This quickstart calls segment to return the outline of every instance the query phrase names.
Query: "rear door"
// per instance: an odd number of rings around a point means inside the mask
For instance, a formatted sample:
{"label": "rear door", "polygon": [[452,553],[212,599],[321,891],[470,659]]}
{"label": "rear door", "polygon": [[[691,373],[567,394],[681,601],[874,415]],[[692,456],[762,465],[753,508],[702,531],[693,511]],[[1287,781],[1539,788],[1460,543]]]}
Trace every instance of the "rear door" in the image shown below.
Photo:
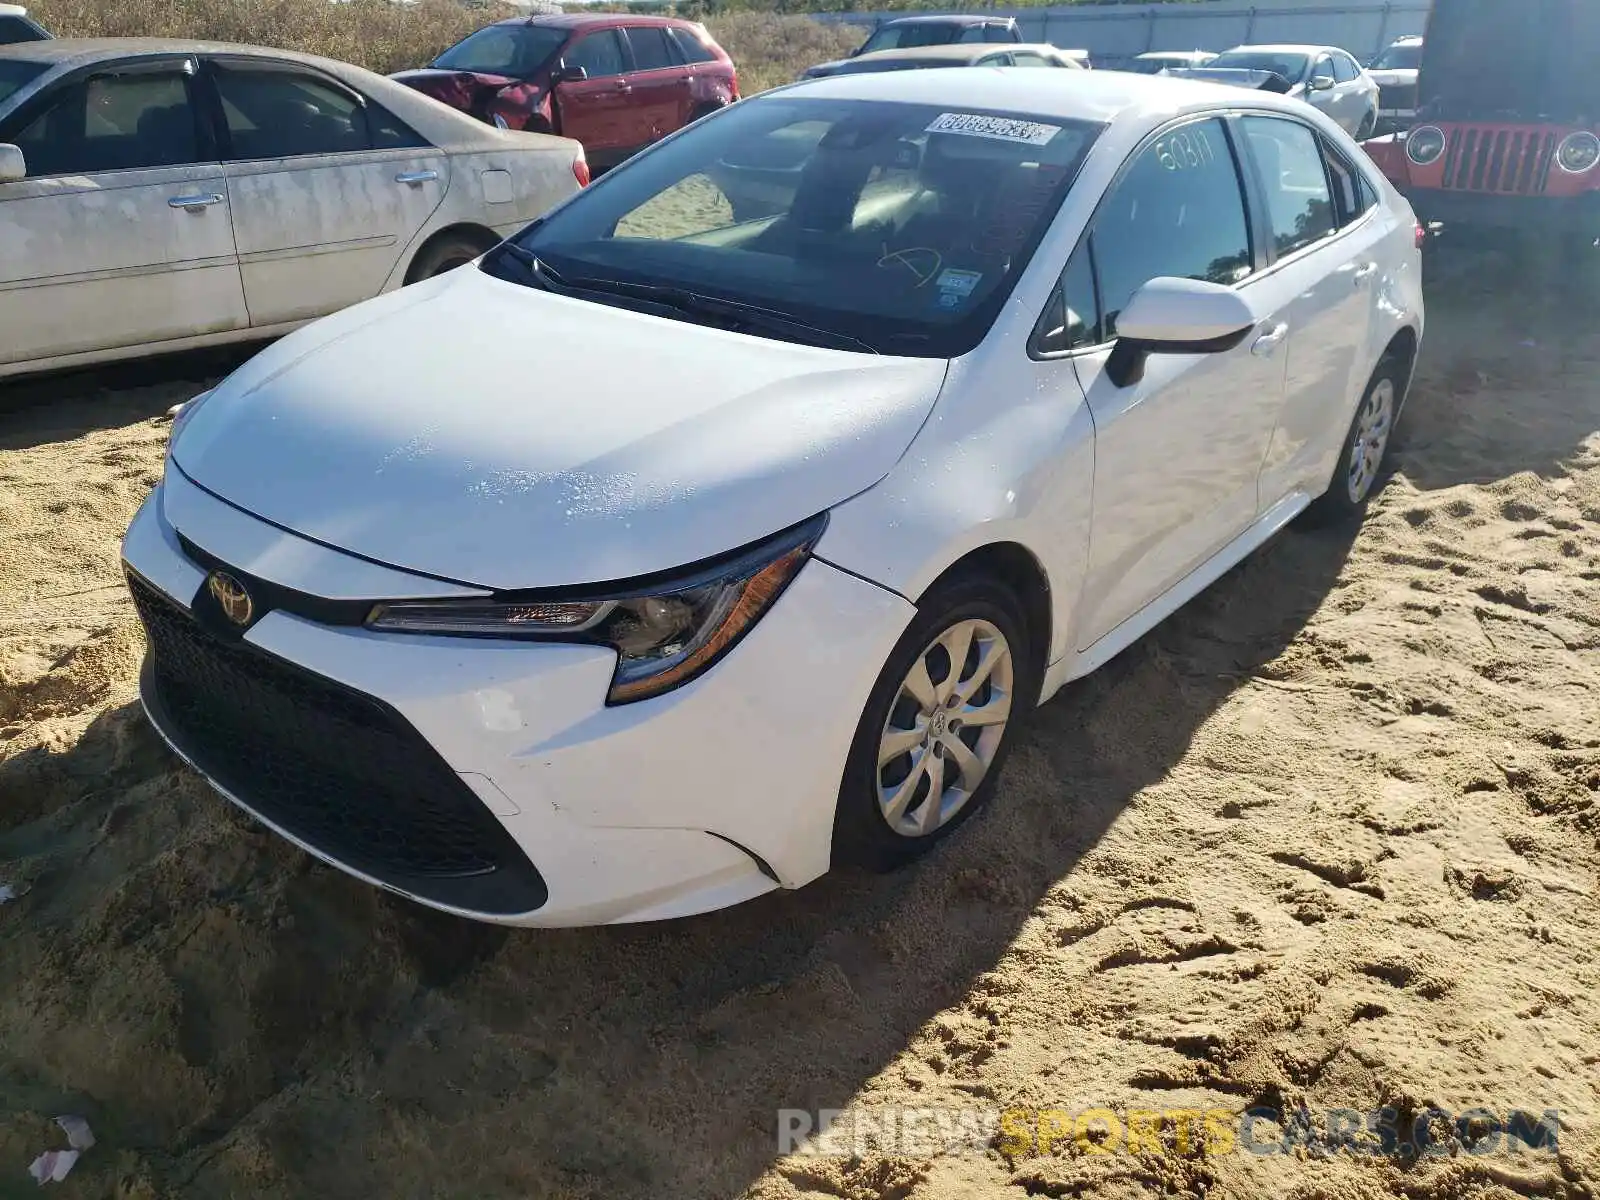
{"label": "rear door", "polygon": [[0,365],[238,330],[248,324],[221,166],[197,113],[194,59],[175,57],[113,65],[63,82],[42,93],[0,127],[0,140],[21,146],[30,172],[25,180],[0,185]]}
{"label": "rear door", "polygon": [[1293,297],[1288,319],[1295,331],[1288,362],[1284,407],[1262,466],[1261,487],[1263,508],[1304,484],[1308,466],[1342,440],[1356,394],[1365,387],[1364,366],[1376,316],[1378,257],[1386,231],[1372,186],[1308,124],[1283,116],[1251,115],[1243,118],[1244,140],[1257,169],[1272,261],[1269,271]]}
{"label": "rear door", "polygon": [[627,63],[626,50],[618,29],[606,28],[582,35],[571,42],[562,55],[562,66],[584,70],[588,78],[558,83],[555,91],[562,135],[581,141],[591,161],[603,166],[613,165],[631,150],[649,141],[648,121],[639,121],[632,104],[632,86],[625,74]]}
{"label": "rear door", "polygon": [[227,189],[251,324],[260,327],[318,317],[379,294],[403,251],[441,203],[448,183],[449,160],[388,112],[332,78],[290,63],[242,58],[215,60],[208,66],[218,124],[223,129]]}
{"label": "rear door", "polygon": [[691,98],[691,83],[689,71],[670,41],[664,28],[659,26],[630,26],[623,31],[630,53],[629,70],[624,77],[632,89],[631,100],[640,122],[645,124],[650,143],[660,139],[687,124]]}

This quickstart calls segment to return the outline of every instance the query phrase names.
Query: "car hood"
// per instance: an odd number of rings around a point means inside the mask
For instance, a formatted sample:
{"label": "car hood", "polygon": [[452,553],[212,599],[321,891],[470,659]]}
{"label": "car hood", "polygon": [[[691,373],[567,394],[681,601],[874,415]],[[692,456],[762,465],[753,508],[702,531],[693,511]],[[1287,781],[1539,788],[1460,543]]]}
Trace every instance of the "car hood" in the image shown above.
{"label": "car hood", "polygon": [[1382,87],[1391,87],[1416,85],[1419,73],[1417,69],[1369,69],[1368,73],[1371,78]]}
{"label": "car hood", "polygon": [[389,77],[394,80],[461,110],[470,110],[475,102],[494,95],[503,89],[520,81],[514,78],[496,74],[429,67],[398,72]]}
{"label": "car hood", "polygon": [[933,408],[947,368],[943,360],[882,357],[757,338],[527,289],[468,267],[347,310],[281,340],[224,381],[185,421],[174,440],[173,460],[192,481],[237,507],[305,537],[400,568],[499,590],[606,582],[671,570],[742,546],[820,512],[876,484],[902,456]]}
{"label": "car hood", "polygon": [[1173,77],[1190,79],[1299,97],[1305,94],[1304,84],[1292,83],[1279,74],[1267,70],[1238,68],[1221,68],[1209,67],[1168,68],[1167,74]]}

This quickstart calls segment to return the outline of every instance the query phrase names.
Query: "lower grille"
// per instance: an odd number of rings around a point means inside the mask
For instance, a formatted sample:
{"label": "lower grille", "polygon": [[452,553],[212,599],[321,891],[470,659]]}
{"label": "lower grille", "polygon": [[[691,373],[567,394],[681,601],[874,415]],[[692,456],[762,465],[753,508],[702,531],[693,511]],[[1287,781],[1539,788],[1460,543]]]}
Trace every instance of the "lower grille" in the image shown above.
{"label": "lower grille", "polygon": [[1456,128],[1449,133],[1442,185],[1448,190],[1530,195],[1544,193],[1556,141],[1554,134],[1537,130]]}
{"label": "lower grille", "polygon": [[248,644],[214,634],[143,581],[130,575],[128,583],[151,645],[145,673],[145,699],[162,730],[208,776],[260,816],[341,863],[412,894],[455,907],[500,914],[532,911],[548,899],[542,878],[504,828],[458,776],[396,711],[374,698],[317,675]]}

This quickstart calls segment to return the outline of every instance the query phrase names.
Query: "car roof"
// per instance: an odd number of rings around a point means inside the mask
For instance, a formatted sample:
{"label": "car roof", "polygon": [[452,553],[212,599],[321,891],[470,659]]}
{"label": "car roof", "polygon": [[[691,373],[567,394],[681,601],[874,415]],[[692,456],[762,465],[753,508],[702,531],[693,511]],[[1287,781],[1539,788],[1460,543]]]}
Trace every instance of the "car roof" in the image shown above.
{"label": "car roof", "polygon": [[636,15],[625,12],[606,12],[602,13],[572,13],[540,14],[510,17],[494,23],[500,25],[528,25],[558,28],[600,28],[624,25],[636,26],[686,27],[696,24],[687,20],[648,15]]}
{"label": "car roof", "polygon": [[1136,57],[1141,60],[1149,60],[1165,58],[1189,58],[1209,55],[1213,55],[1217,52],[1198,50],[1178,51],[1168,50],[1166,51],[1153,51],[1142,53]]}
{"label": "car roof", "polygon": [[1015,18],[989,15],[958,14],[902,17],[884,22],[879,28],[923,24],[978,25],[992,23],[1014,23]]}
{"label": "car roof", "polygon": [[7,3],[0,3],[0,16],[25,16],[27,12],[26,8],[21,6]]}
{"label": "car roof", "polygon": [[1059,55],[1065,54],[1052,45],[1041,43],[965,43],[876,51],[858,56],[851,62],[928,61],[947,61],[956,64],[988,55],[1027,50],[1039,51]]}
{"label": "car roof", "polygon": [[61,38],[1,46],[0,53],[7,59],[28,61],[71,69],[105,61],[172,54],[264,56],[324,68],[334,62],[323,57],[255,45],[175,39],[147,38],[109,38],[87,39]]}
{"label": "car roof", "polygon": [[1122,117],[1154,121],[1194,109],[1248,105],[1300,113],[1306,108],[1301,101],[1226,85],[1125,72],[948,69],[940,68],[905,72],[863,72],[833,75],[792,84],[771,94],[936,105],[949,109],[999,110],[1067,120],[1108,123]]}
{"label": "car roof", "polygon": [[1248,44],[1234,47],[1223,53],[1252,52],[1279,53],[1296,53],[1310,55],[1338,50],[1342,53],[1348,53],[1332,46],[1303,44]]}

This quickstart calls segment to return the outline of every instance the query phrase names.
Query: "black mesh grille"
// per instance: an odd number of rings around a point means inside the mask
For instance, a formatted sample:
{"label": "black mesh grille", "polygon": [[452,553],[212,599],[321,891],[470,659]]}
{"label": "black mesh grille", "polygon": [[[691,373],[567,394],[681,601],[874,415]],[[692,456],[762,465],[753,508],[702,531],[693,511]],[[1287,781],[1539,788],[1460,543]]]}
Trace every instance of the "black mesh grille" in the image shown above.
{"label": "black mesh grille", "polygon": [[163,731],[210,777],[260,815],[338,861],[413,894],[454,906],[495,913],[526,912],[539,907],[547,900],[544,882],[507,832],[449,766],[397,712],[376,699],[319,676],[240,641],[217,635],[135,576],[128,581],[151,646],[145,677],[146,700]]}

